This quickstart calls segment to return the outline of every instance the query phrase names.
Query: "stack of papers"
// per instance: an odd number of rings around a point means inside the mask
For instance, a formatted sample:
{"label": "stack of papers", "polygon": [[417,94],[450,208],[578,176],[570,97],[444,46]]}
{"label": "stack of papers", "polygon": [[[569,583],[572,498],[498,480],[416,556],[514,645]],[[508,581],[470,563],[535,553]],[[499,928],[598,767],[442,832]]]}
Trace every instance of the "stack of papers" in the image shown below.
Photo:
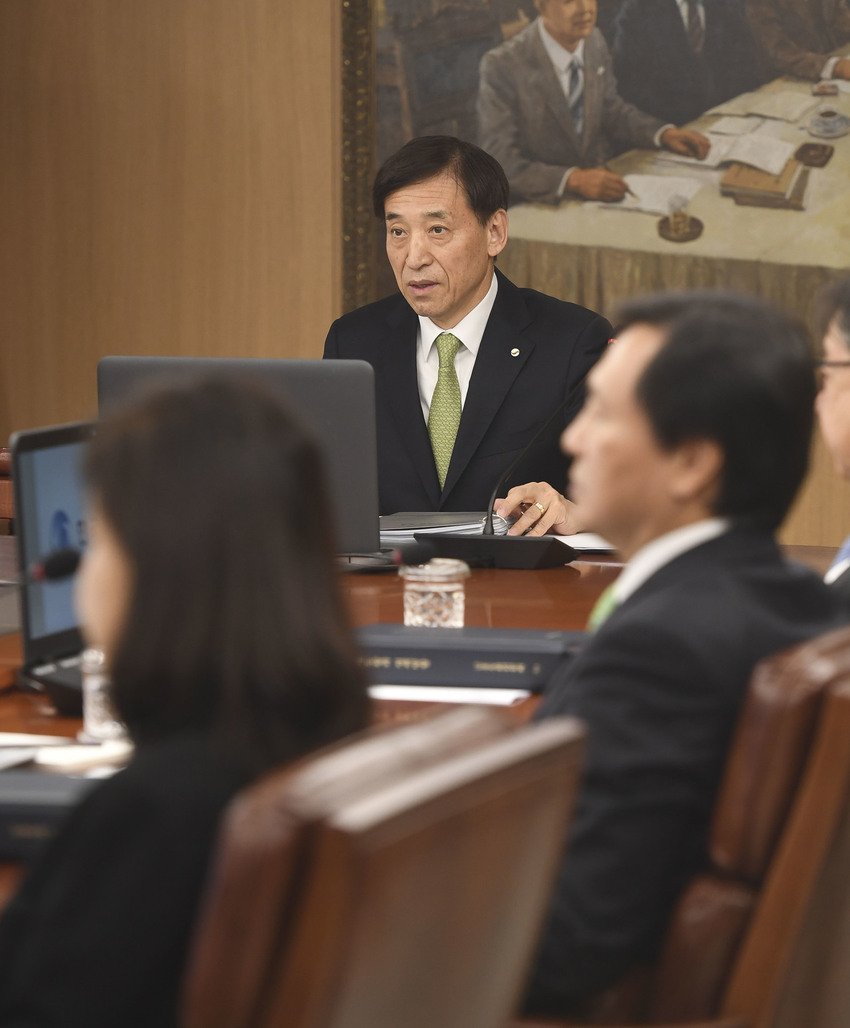
{"label": "stack of papers", "polygon": [[[475,536],[482,535],[486,516],[484,512],[403,512],[379,517],[381,546],[392,548],[415,542],[414,533],[437,534],[448,534],[460,536]],[[493,517],[494,535],[506,535],[509,525],[507,520],[497,515]]]}
{"label": "stack of papers", "polygon": [[615,547],[602,537],[594,533],[586,532],[569,535],[555,537],[579,552],[596,553],[608,553],[615,552]]}
{"label": "stack of papers", "polygon": [[765,123],[765,119],[760,117],[740,116],[730,116],[721,116],[711,127],[708,134],[731,135],[735,136],[747,134],[755,131]]}
{"label": "stack of papers", "polygon": [[703,159],[664,152],[664,159],[674,162],[715,168],[721,164],[735,162],[749,165],[773,175],[779,175],[794,152],[796,144],[761,134],[737,135],[718,134],[713,130],[706,133],[711,145],[708,155]]}

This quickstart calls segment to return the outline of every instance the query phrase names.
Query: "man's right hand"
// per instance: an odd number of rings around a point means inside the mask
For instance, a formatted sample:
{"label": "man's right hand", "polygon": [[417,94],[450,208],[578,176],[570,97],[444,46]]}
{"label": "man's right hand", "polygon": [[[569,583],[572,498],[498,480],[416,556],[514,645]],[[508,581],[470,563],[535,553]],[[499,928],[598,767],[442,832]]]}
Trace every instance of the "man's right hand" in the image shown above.
{"label": "man's right hand", "polygon": [[588,169],[576,168],[571,172],[566,185],[570,191],[578,194],[587,199],[613,202],[621,200],[626,194],[628,190],[627,184],[619,175],[604,168],[592,168]]}
{"label": "man's right hand", "polygon": [[833,77],[835,78],[850,79],[850,58],[841,58],[836,63],[833,70]]}

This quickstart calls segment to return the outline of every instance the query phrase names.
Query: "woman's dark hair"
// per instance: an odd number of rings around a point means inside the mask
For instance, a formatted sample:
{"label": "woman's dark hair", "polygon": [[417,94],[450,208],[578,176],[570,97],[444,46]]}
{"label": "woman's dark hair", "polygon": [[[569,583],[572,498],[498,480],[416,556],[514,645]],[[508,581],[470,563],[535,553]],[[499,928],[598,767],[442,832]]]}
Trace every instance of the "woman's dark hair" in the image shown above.
{"label": "woman's dark hair", "polygon": [[438,135],[417,137],[411,140],[385,161],[377,173],[373,187],[373,207],[376,217],[383,221],[385,217],[385,202],[388,196],[398,190],[423,181],[445,172],[453,176],[465,193],[470,206],[480,224],[484,225],[495,212],[508,206],[509,186],[507,178],[499,162],[488,153],[472,143],[450,136]]}
{"label": "woman's dark hair", "polygon": [[668,450],[688,440],[707,439],[718,443],[725,457],[714,514],[733,518],[736,523],[774,531],[784,519],[808,468],[816,389],[814,368],[803,329],[782,312],[759,300],[730,293],[705,291],[655,295],[627,302],[618,314],[618,331],[640,322],[661,329],[666,337],[661,349],[646,367],[636,386],[636,398],[648,415],[655,437]]}
{"label": "woman's dark hair", "polygon": [[184,730],[206,729],[254,773],[309,751],[362,727],[368,718],[368,696],[337,586],[330,509],[318,446],[291,413],[257,384],[211,379],[154,393],[103,423],[91,445],[86,469],[93,499],[126,551],[134,569],[134,586],[127,617],[112,664],[115,704],[134,741],[141,743]]}

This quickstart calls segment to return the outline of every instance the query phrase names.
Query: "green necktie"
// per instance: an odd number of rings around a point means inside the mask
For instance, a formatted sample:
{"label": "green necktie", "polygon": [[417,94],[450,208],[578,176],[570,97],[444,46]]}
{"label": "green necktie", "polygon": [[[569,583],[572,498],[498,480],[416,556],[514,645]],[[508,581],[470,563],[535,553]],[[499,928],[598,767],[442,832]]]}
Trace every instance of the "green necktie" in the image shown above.
{"label": "green necktie", "polygon": [[587,630],[594,633],[610,615],[619,604],[614,592],[614,586],[612,583],[601,593],[589,616],[587,624]]}
{"label": "green necktie", "polygon": [[428,421],[428,429],[441,489],[444,485],[460,420],[462,408],[460,388],[454,363],[455,357],[461,345],[461,340],[449,333],[442,333],[435,340],[439,356],[439,372],[437,382],[431,399]]}

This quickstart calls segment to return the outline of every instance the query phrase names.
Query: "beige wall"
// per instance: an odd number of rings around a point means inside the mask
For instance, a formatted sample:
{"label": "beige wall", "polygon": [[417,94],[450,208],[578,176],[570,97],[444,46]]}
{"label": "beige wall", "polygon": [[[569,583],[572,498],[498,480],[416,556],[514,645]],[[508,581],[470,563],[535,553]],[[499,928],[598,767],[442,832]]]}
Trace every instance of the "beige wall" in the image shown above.
{"label": "beige wall", "polygon": [[319,356],[327,325],[339,313],[340,263],[339,3],[333,0],[297,5],[291,0],[0,0],[0,439],[13,429],[89,416],[95,412],[95,366],[105,353],[283,356]]}

